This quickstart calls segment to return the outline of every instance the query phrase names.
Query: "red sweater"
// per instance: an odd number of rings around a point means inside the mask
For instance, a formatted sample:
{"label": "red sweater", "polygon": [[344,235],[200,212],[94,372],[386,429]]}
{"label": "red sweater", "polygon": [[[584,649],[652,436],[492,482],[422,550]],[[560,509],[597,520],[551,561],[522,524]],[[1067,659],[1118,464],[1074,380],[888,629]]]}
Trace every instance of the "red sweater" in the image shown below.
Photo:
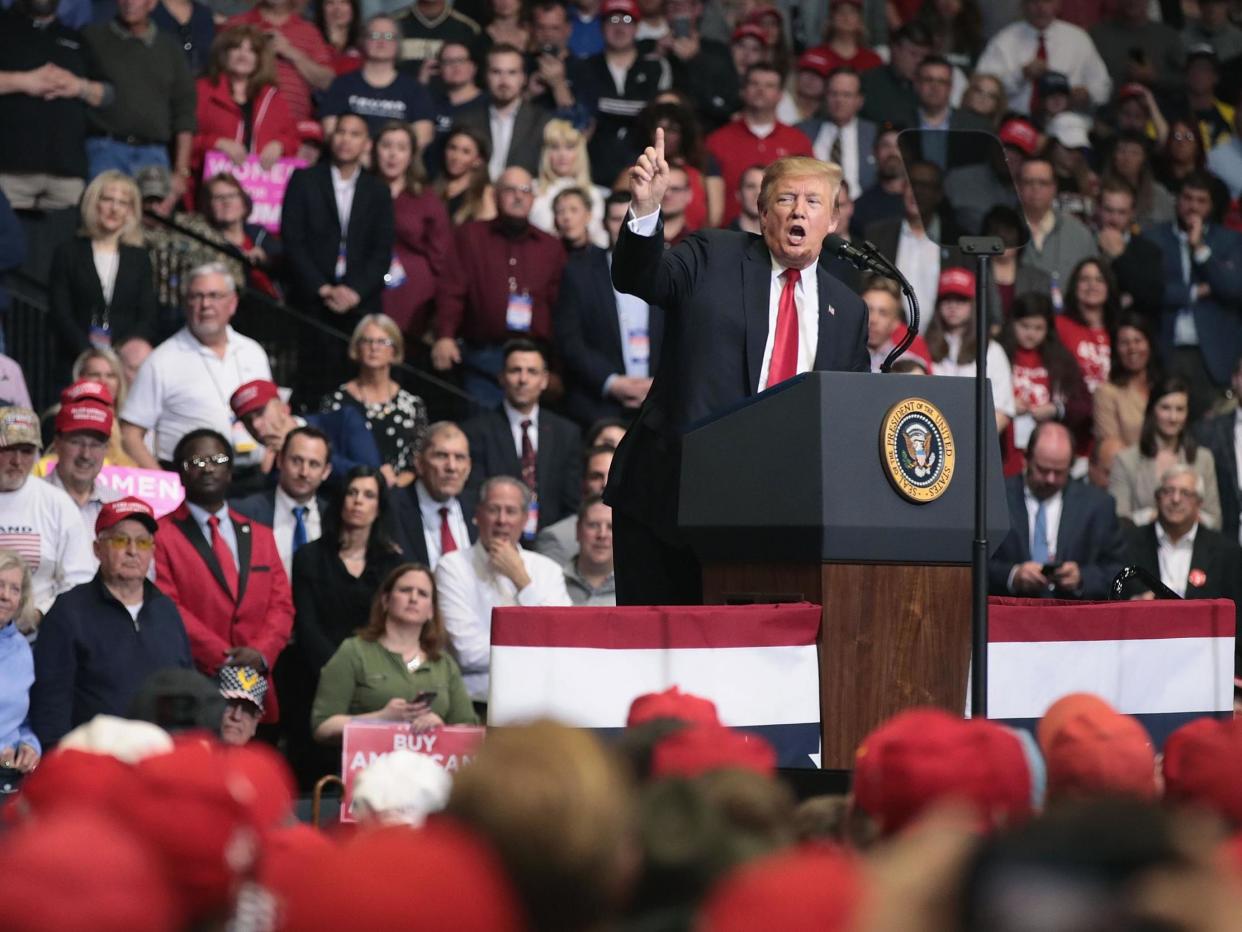
{"label": "red sweater", "polygon": [[453,227],[443,203],[437,194],[429,188],[419,195],[401,194],[394,202],[394,261],[400,265],[390,266],[389,278],[382,296],[383,309],[412,341],[420,341],[427,325],[433,299],[440,305],[450,296],[456,274],[456,253],[453,240]]}
{"label": "red sweater", "polygon": [[[206,152],[214,147],[217,140],[224,138],[243,142],[244,126],[242,108],[233,100],[227,77],[221,76],[215,83],[205,77],[197,80],[197,131],[193,140],[192,169],[195,179],[200,177]],[[296,124],[276,86],[268,85],[260,90],[252,105],[252,125],[250,152],[257,155],[272,141],[282,142],[285,157],[291,157],[297,154],[299,139]]]}
{"label": "red sweater", "polygon": [[726,190],[725,209],[722,224],[727,226],[739,213],[740,207],[735,196],[742,174],[749,168],[756,165],[766,166],[780,158],[788,156],[813,156],[811,141],[804,133],[790,126],[777,122],[772,132],[762,139],[753,133],[743,119],[738,119],[711,133],[706,140],[708,149],[720,167]]}

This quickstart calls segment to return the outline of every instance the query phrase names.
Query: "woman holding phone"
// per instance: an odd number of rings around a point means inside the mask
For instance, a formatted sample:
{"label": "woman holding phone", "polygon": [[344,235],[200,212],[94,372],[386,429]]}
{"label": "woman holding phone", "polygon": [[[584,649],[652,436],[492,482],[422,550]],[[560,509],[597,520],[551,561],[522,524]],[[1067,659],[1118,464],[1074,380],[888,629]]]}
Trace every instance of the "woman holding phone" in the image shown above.
{"label": "woman holding phone", "polygon": [[406,562],[388,574],[372,602],[369,623],[354,636],[346,639],[321,672],[310,721],[316,740],[325,743],[338,742],[350,720],[406,722],[419,732],[446,725],[471,725],[479,723],[456,661],[447,652],[447,637],[437,605],[435,583],[428,566]]}

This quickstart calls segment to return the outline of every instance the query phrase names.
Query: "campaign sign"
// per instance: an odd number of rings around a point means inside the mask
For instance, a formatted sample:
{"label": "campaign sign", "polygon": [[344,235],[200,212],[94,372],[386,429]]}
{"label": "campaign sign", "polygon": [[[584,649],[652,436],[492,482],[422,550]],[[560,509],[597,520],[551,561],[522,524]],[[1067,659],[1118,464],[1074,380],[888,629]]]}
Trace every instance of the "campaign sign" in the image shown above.
{"label": "campaign sign", "polygon": [[224,153],[217,150],[210,150],[205,154],[203,179],[209,179],[223,172],[235,176],[252,200],[254,206],[247,222],[262,226],[273,234],[279,234],[282,204],[289,179],[294,170],[307,166],[305,160],[291,157],[281,158],[268,170],[263,169],[257,155],[249,155],[243,164],[238,165]]}
{"label": "campaign sign", "polygon": [[350,813],[354,784],[359,773],[379,756],[400,749],[407,749],[430,757],[451,774],[472,761],[484,737],[486,729],[478,726],[446,726],[419,734],[407,723],[378,722],[351,722],[345,727],[342,749],[342,776],[344,783],[344,794],[341,806],[341,822],[356,822]]}
{"label": "campaign sign", "polygon": [[183,501],[185,492],[179,477],[175,472],[120,466],[103,466],[96,483],[106,486],[123,497],[134,496],[145,501],[159,518],[175,510]]}

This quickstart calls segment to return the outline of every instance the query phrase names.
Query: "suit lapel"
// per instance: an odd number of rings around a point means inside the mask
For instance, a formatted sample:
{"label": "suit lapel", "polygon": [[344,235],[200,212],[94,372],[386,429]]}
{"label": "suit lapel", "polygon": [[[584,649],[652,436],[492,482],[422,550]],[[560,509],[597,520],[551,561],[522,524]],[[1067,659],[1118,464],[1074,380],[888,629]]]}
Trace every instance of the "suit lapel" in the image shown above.
{"label": "suit lapel", "polygon": [[495,412],[492,424],[492,442],[498,445],[500,458],[498,474],[506,474],[521,478],[521,462],[515,443],[514,435],[505,411],[503,407]]}
{"label": "suit lapel", "polygon": [[536,469],[536,478],[538,487],[535,491],[540,502],[547,501],[548,497],[545,492],[550,474],[552,464],[563,458],[557,449],[555,437],[548,422],[546,412],[541,412],[537,432]]}
{"label": "suit lapel", "polygon": [[1227,480],[1226,488],[1238,489],[1238,465],[1234,437],[1235,416],[1219,416],[1214,426],[1219,435],[1218,449],[1222,450],[1224,454],[1222,461],[1218,462],[1217,469],[1223,469],[1226,474]]}
{"label": "suit lapel", "polygon": [[237,604],[241,604],[244,598],[250,572],[252,549],[252,536],[250,522],[239,520],[237,515],[230,514],[233,525],[238,547],[238,560],[239,566]]}
{"label": "suit lapel", "polygon": [[615,350],[615,357],[624,361],[624,344],[620,326],[616,296],[612,287],[610,263],[607,252],[601,250],[593,257],[599,267],[597,273],[590,276],[598,291],[597,298],[599,307],[610,309],[610,313],[605,314],[605,330],[610,339],[615,339],[615,346],[606,347],[609,351]]}
{"label": "suit lapel", "polygon": [[209,543],[202,533],[197,523],[186,508],[184,517],[176,518],[174,523],[187,539],[201,558],[224,593],[229,596],[229,587],[226,581],[221,568]]}
{"label": "suit lapel", "polygon": [[1010,513],[1012,520],[1012,532],[1018,535],[1021,553],[1024,561],[1030,559],[1030,531],[1025,501],[1024,483],[1019,475],[1017,483],[1009,483],[1007,489],[1010,506]]}
{"label": "suit lapel", "polygon": [[1074,557],[1070,557],[1071,545],[1079,543],[1082,520],[1082,514],[1075,506],[1078,495],[1078,487],[1071,481],[1062,493],[1062,506],[1057,538],[1057,548],[1054,556],[1057,561],[1085,558],[1086,554],[1078,554],[1076,548]]}
{"label": "suit lapel", "polygon": [[745,316],[746,338],[747,394],[753,394],[757,391],[768,334],[771,281],[771,257],[762,240],[756,240],[746,251],[743,267],[743,312]]}
{"label": "suit lapel", "polygon": [[826,370],[831,368],[833,348],[837,345],[837,319],[831,308],[831,295],[829,290],[832,282],[832,277],[821,263],[816,265],[819,308],[818,317],[818,334],[817,347],[813,365],[814,370]]}
{"label": "suit lapel", "polygon": [[[339,240],[340,234],[340,219],[337,207],[330,165],[324,165],[323,169],[319,174],[320,183],[319,185],[322,196],[324,197],[329,219],[337,231]],[[357,193],[355,189],[355,197]]]}

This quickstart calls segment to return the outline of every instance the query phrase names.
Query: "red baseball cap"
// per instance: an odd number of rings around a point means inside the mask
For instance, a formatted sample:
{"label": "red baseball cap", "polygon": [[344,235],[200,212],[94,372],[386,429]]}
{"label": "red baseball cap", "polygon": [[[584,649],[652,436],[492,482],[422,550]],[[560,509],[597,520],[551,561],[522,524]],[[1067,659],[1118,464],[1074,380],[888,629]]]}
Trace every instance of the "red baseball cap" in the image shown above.
{"label": "red baseball cap", "polygon": [[106,440],[110,437],[113,425],[113,414],[110,408],[91,402],[79,402],[63,405],[55,417],[54,426],[55,432],[59,435],[83,431],[96,433]]}
{"label": "red baseball cap", "polygon": [[1202,718],[1186,724],[1171,734],[1165,743],[1162,767],[1165,785],[1165,799],[1171,802],[1190,803],[1215,811],[1235,826],[1242,826],[1242,785],[1237,778],[1242,762],[1242,720]]}
{"label": "red baseball cap", "polygon": [[103,382],[91,379],[80,379],[62,390],[60,397],[62,405],[66,405],[77,402],[95,402],[106,406],[110,408],[114,406],[115,400],[111,392]]}
{"label": "red baseball cap", "polygon": [[720,726],[716,704],[708,699],[680,691],[676,685],[662,692],[640,695],[631,704],[627,719],[627,727],[634,727],[656,719],[673,719],[696,725]]}
{"label": "red baseball cap", "polygon": [[735,43],[745,38],[751,38],[757,40],[766,48],[768,44],[766,32],[759,26],[753,23],[748,22],[740,25],[735,28],[731,35],[730,44]]}
{"label": "red baseball cap", "polygon": [[758,23],[765,18],[773,18],[784,24],[784,17],[780,9],[773,5],[769,4],[765,4],[755,7],[745,18],[745,22],[750,23]]}
{"label": "red baseball cap", "polygon": [[630,15],[636,22],[642,19],[641,12],[635,0],[604,0],[599,12],[601,19],[614,14]]}
{"label": "red baseball cap", "polygon": [[1119,712],[1095,695],[1078,693],[1066,696],[1054,703],[1036,730],[1047,768],[1047,789],[1049,797],[1119,794],[1152,801],[1158,794],[1155,773],[1155,753],[1145,729],[1134,719]]}
{"label": "red baseball cap", "polygon": [[11,808],[18,821],[28,818],[41,819],[67,806],[82,806],[94,811],[103,810],[116,794],[124,792],[133,779],[133,767],[111,755],[72,749],[55,748],[42,757],[37,768],[23,780],[20,793]]}
{"label": "red baseball cap", "polygon": [[95,530],[97,535],[124,520],[131,519],[139,521],[153,534],[158,530],[158,523],[152,508],[144,501],[132,495],[116,501],[105,503],[102,507],[96,521]]}
{"label": "red baseball cap", "polygon": [[1003,144],[1016,147],[1029,157],[1035,155],[1039,146],[1039,133],[1033,124],[1024,118],[1011,118],[1002,123],[998,135]]}
{"label": "red baseball cap", "polygon": [[803,53],[797,60],[797,69],[810,71],[826,78],[832,70],[832,62],[828,55],[816,49],[810,49]]}
{"label": "red baseball cap", "polygon": [[1147,99],[1148,90],[1143,84],[1135,82],[1123,84],[1119,89],[1117,95],[1119,101],[1131,98]]}
{"label": "red baseball cap", "polygon": [[271,399],[280,398],[277,386],[272,381],[259,379],[242,384],[230,397],[230,405],[236,418],[242,418],[251,413],[263,409]]}
{"label": "red baseball cap", "polygon": [[776,765],[776,754],[769,743],[758,735],[746,734],[723,726],[696,725],[679,730],[659,741],[652,750],[651,771],[653,779],[672,776],[691,778],[716,770],[737,769],[750,771],[766,776],[773,776]]}
{"label": "red baseball cap", "polygon": [[937,296],[954,295],[971,299],[975,298],[976,282],[976,277],[974,273],[965,268],[949,267],[942,272],[939,279]]}

